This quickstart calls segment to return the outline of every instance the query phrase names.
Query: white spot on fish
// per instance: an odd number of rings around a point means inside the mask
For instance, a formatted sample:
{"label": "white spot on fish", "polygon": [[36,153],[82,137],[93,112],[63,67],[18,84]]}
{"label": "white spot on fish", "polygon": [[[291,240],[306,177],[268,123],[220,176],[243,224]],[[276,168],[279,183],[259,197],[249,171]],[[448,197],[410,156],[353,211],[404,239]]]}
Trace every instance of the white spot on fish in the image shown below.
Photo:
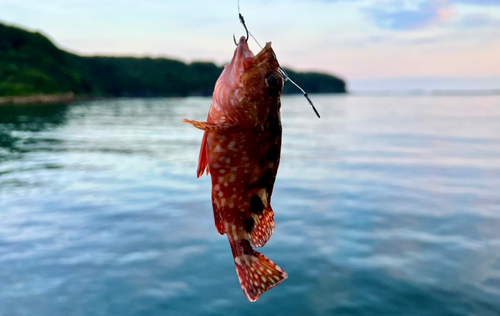
{"label": "white spot on fish", "polygon": [[235,142],[235,141],[231,141],[228,145],[228,149],[235,152],[239,151],[235,148],[236,143]]}
{"label": "white spot on fish", "polygon": [[257,194],[261,199],[265,207],[267,207],[268,206],[267,195],[266,189],[261,189]]}
{"label": "white spot on fish", "polygon": [[217,146],[212,150],[217,153],[222,153],[226,151],[226,150],[219,145],[215,145]]}
{"label": "white spot on fish", "polygon": [[[225,205],[226,201],[226,199],[222,198],[221,201],[221,206],[223,207]],[[220,196],[222,196],[221,194]]]}
{"label": "white spot on fish", "polygon": [[220,190],[220,186],[221,185],[217,184],[214,186],[214,190],[219,191]]}

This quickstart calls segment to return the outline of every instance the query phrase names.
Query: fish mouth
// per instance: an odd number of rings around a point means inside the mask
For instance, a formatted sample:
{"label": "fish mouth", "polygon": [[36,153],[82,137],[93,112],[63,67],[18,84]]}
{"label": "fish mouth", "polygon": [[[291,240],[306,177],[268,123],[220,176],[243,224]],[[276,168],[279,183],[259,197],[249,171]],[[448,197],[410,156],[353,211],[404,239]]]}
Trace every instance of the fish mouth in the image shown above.
{"label": "fish mouth", "polygon": [[242,36],[239,41],[233,58],[233,62],[236,59],[241,59],[253,57],[255,56],[249,48],[247,40],[244,36]]}
{"label": "fish mouth", "polygon": [[238,84],[239,78],[245,73],[256,67],[258,68],[277,69],[279,65],[273,50],[271,47],[271,42],[267,42],[264,48],[256,55],[253,54],[248,45],[246,38],[242,36],[239,40],[238,45],[234,53],[233,59],[231,61],[226,67],[226,74],[231,74],[228,79],[234,84]]}
{"label": "fish mouth", "polygon": [[253,54],[248,45],[247,39],[242,36],[239,41],[232,63],[236,64],[241,63],[246,70],[252,66],[252,64],[264,62],[268,60],[276,59],[275,55],[271,47],[271,42],[267,42],[264,48],[262,48],[260,52],[256,55]]}

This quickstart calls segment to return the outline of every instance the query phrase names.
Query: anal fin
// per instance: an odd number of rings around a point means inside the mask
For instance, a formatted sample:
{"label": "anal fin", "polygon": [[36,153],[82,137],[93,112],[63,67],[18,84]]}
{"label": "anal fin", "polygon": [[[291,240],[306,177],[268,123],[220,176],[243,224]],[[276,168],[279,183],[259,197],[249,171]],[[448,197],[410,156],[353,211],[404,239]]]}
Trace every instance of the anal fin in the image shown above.
{"label": "anal fin", "polygon": [[215,204],[214,202],[213,205],[213,209],[215,225],[217,230],[220,235],[224,235],[226,233],[224,223],[221,216],[220,217],[220,213]]}

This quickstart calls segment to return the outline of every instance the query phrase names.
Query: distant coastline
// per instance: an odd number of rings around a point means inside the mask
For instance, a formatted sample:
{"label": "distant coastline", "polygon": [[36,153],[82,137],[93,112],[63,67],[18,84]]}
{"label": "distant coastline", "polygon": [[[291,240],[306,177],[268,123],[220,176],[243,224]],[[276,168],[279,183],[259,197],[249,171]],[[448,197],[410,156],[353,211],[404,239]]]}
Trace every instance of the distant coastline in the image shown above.
{"label": "distant coastline", "polygon": [[495,96],[500,95],[500,89],[469,90],[432,90],[414,89],[409,90],[354,90],[349,92],[350,95],[357,96]]}
{"label": "distant coastline", "polygon": [[14,105],[35,104],[46,104],[63,103],[67,103],[72,101],[76,98],[73,92],[69,92],[62,94],[56,94],[50,95],[40,94],[28,96],[18,96],[0,97],[0,105]]}
{"label": "distant coastline", "polygon": [[372,93],[398,93],[429,94],[490,94],[500,90],[500,77],[391,77],[389,78],[357,79],[356,77],[349,81],[349,92],[354,94],[371,92]]}
{"label": "distant coastline", "polygon": [[[57,48],[48,38],[37,32],[33,32],[0,23],[0,97],[4,97],[2,103],[20,104],[32,99],[36,103],[46,103],[50,100],[64,99],[69,96],[60,96],[72,91],[74,96],[103,97],[165,97],[208,96],[212,94],[215,83],[223,69],[211,62],[194,62],[187,64],[182,61],[164,58],[145,58],[94,56],[90,57],[73,54]],[[287,69],[288,75],[308,93],[346,93],[346,84],[344,80],[325,73],[302,73]],[[286,83],[283,94],[301,93],[298,89]]]}

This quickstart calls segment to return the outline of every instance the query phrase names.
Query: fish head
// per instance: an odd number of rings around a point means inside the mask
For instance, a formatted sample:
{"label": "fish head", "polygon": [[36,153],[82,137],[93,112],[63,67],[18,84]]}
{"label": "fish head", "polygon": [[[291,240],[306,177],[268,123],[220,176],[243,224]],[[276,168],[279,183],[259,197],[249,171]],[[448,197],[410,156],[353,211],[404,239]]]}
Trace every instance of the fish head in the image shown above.
{"label": "fish head", "polygon": [[245,38],[241,37],[231,62],[224,69],[216,84],[214,95],[214,103],[237,124],[240,126],[250,128],[257,130],[263,130],[270,116],[274,116],[279,115],[280,105],[280,98],[284,83],[283,77],[278,71],[280,66],[278,62],[275,54],[271,46],[271,42],[266,43],[265,47],[256,55],[252,53]]}

